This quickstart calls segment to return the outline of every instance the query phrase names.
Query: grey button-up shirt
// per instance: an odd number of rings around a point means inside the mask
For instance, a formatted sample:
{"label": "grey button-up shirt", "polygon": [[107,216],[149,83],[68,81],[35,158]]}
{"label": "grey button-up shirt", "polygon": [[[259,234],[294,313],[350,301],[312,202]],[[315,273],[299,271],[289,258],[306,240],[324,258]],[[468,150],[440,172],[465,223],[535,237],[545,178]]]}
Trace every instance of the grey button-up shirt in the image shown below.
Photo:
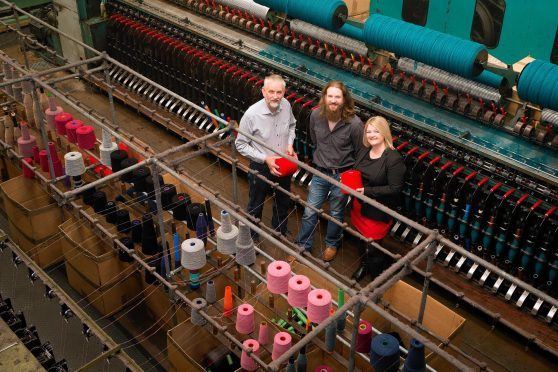
{"label": "grey button-up shirt", "polygon": [[[239,127],[240,131],[253,136],[266,143],[268,146],[281,153],[285,153],[288,145],[292,145],[295,137],[296,120],[293,115],[290,103],[283,97],[278,108],[274,113],[270,111],[264,99],[261,100],[250,106],[241,119]],[[262,164],[267,156],[273,156],[277,155],[269,149],[251,140],[239,132],[235,144],[237,149],[241,154],[250,159]]]}
{"label": "grey button-up shirt", "polygon": [[363,123],[356,115],[348,122],[339,121],[336,125],[333,130],[329,130],[328,120],[324,117],[320,116],[318,108],[311,113],[309,127],[309,131],[312,141],[316,146],[313,157],[314,164],[319,167],[330,169],[346,168],[353,165],[355,161],[355,154],[362,145],[363,127]]}

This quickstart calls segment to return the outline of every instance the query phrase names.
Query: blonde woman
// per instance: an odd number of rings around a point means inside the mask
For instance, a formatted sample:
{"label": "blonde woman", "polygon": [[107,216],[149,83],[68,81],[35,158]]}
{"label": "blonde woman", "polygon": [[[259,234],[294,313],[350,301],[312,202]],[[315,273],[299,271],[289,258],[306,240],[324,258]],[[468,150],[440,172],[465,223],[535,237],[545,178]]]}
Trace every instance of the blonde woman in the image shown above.
{"label": "blonde woman", "polygon": [[[399,205],[399,201],[404,184],[404,179],[406,168],[403,159],[394,147],[392,137],[387,120],[379,115],[369,119],[364,126],[363,145],[357,153],[354,169],[359,170],[362,175],[363,187],[355,190],[381,203],[390,208],[394,209]],[[388,234],[393,219],[387,214],[372,206],[354,199],[351,214],[351,220],[356,229],[364,236],[379,242]],[[376,276],[384,270],[388,262],[383,254],[362,242],[359,248],[361,259],[360,267],[352,274],[355,280],[360,281],[369,274]]]}

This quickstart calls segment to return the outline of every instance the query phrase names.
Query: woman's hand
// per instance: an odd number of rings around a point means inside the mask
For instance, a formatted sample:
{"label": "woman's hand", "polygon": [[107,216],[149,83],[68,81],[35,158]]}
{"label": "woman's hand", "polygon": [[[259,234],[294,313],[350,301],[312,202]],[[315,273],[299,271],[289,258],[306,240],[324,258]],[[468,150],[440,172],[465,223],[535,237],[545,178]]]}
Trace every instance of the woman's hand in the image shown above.
{"label": "woman's hand", "polygon": [[355,191],[359,193],[364,194],[364,188],[357,188]]}

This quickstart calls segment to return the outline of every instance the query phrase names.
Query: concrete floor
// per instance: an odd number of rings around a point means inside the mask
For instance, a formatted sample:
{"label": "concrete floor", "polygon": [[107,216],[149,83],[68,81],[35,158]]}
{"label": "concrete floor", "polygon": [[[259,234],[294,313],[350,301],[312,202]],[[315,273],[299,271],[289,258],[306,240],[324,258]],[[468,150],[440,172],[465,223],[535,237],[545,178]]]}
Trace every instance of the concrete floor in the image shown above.
{"label": "concrete floor", "polygon": [[[434,289],[432,294],[462,316],[468,318],[457,339],[462,348],[476,357],[487,362],[490,368],[496,371],[533,371],[558,370],[558,363],[532,350],[525,351],[525,342],[518,339],[504,330],[493,329],[490,322],[462,307],[456,307],[456,304]],[[79,323],[74,330],[62,321],[56,310],[57,306],[45,300],[42,296],[42,290],[29,285],[22,270],[2,270],[1,275],[2,290],[17,299],[27,313],[39,308],[37,305],[54,307],[51,312],[38,311],[39,318],[35,319],[36,324],[43,323],[47,328],[62,329],[62,332],[54,333],[52,339],[57,339],[55,351],[59,357],[72,355],[76,357],[71,366],[77,366],[99,351],[98,345],[87,346],[80,332]],[[117,123],[127,130],[152,146],[155,150],[160,151],[182,143],[181,139],[158,127],[128,108],[117,105]],[[196,157],[188,162],[188,169],[210,187],[221,192],[226,197],[231,198],[230,175],[229,166],[223,162],[212,157]],[[96,93],[89,87],[76,80],[59,83],[58,88],[85,102],[106,117],[111,118],[106,96]],[[358,259],[351,239],[346,239],[338,256],[333,263],[334,268],[349,275],[357,265]],[[293,210],[289,223],[290,230],[295,234],[300,224],[301,211],[299,206]],[[239,184],[239,204],[244,207],[247,201],[247,184],[244,177],[240,177]],[[320,225],[313,254],[318,255],[323,244],[324,226]],[[165,336],[162,332],[151,339],[152,344],[165,348]],[[0,43],[2,47],[15,52],[13,41],[5,38]],[[62,282],[64,282],[64,270],[50,270]],[[9,264],[9,257],[5,253],[0,257],[2,268]],[[264,219],[270,225],[270,205],[266,205]],[[138,358],[146,363],[153,363],[142,356],[141,351],[137,351]],[[418,286],[422,282],[409,280]],[[124,339],[130,336],[120,331]],[[272,253],[277,253],[278,248],[273,248]],[[150,365],[155,369],[160,367]]]}

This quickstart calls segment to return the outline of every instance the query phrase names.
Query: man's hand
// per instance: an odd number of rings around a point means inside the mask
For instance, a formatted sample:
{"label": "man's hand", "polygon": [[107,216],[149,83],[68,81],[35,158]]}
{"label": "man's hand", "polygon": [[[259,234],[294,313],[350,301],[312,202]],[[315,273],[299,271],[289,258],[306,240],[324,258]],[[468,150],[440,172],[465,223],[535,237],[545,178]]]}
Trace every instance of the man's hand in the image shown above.
{"label": "man's hand", "polygon": [[277,156],[268,156],[267,158],[266,156],[265,162],[267,165],[271,173],[272,174],[276,176],[280,176],[282,175],[278,172],[279,170],[279,166],[275,163],[276,159],[278,159],[281,157]]}
{"label": "man's hand", "polygon": [[288,145],[286,152],[286,154],[293,157],[298,158],[296,153],[294,151],[293,145]]}

